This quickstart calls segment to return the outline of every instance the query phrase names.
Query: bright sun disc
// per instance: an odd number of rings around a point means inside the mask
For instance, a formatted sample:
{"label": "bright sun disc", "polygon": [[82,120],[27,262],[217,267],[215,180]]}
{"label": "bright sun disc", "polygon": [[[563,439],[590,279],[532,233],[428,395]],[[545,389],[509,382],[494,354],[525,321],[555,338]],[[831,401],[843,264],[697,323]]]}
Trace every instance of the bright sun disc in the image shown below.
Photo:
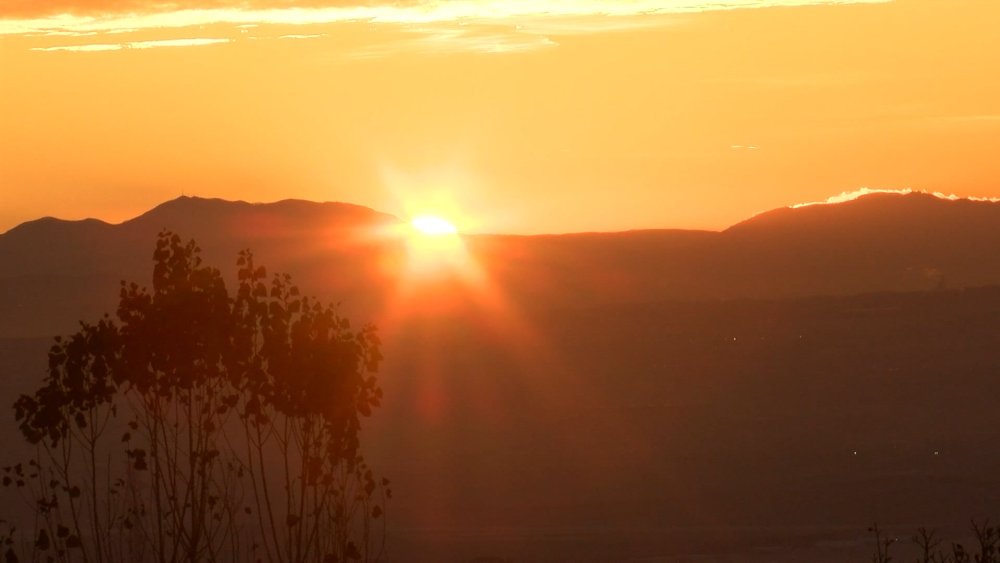
{"label": "bright sun disc", "polygon": [[412,226],[419,232],[428,236],[443,236],[456,234],[457,230],[453,224],[442,218],[434,216],[420,216],[415,218],[411,222]]}
{"label": "bright sun disc", "polygon": [[412,219],[405,239],[407,252],[409,274],[417,279],[430,280],[444,276],[461,275],[467,264],[468,258],[463,241],[452,223],[438,216],[430,215],[421,215]]}

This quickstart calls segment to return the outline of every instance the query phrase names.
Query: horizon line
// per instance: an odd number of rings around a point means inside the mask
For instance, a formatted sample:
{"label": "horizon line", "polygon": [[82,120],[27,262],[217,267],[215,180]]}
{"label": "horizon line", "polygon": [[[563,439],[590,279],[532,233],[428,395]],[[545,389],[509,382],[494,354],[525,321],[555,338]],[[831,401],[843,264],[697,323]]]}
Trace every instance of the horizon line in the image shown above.
{"label": "horizon line", "polygon": [[[461,237],[531,237],[617,234],[667,231],[713,233],[723,233],[731,228],[745,223],[770,212],[787,209],[792,210],[810,207],[836,205],[853,202],[868,196],[887,195],[907,196],[912,195],[931,196],[942,201],[968,201],[980,203],[1000,203],[1000,197],[961,196],[954,194],[908,188],[873,188],[864,187],[851,191],[845,191],[821,201],[805,202],[776,207],[755,213],[746,218],[721,229],[708,229],[673,227],[639,227],[616,230],[588,230],[553,232],[519,233],[484,232],[458,232]],[[0,238],[26,225],[44,221],[56,221],[64,223],[75,223],[96,222],[111,227],[120,226],[140,218],[165,205],[182,200],[195,200],[220,202],[228,204],[239,204],[257,207],[271,206],[290,202],[317,205],[333,205],[361,209],[392,218],[401,223],[407,222],[398,215],[367,206],[344,201],[319,201],[300,198],[287,198],[271,201],[249,201],[241,199],[228,199],[221,197],[190,195],[183,193],[177,197],[163,201],[134,216],[115,222],[95,217],[65,218],[48,215],[20,222],[0,233]]]}

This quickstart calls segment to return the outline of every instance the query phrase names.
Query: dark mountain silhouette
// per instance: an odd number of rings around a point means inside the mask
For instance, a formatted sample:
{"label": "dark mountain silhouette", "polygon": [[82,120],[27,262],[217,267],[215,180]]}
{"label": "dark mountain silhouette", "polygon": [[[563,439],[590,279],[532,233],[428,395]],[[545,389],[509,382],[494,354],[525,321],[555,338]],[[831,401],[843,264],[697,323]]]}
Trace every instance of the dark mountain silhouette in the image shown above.
{"label": "dark mountain silhouette", "polygon": [[[323,237],[323,245],[334,252],[352,249],[350,235],[356,230],[393,223],[396,219],[363,207],[337,203],[317,203],[295,200],[287,200],[269,204],[260,204],[188,197],[182,197],[162,204],[136,218],[114,225],[93,219],[74,221],[45,218],[19,225],[0,236],[0,252],[4,265],[2,277],[33,275],[87,275],[97,273],[147,273],[150,243],[162,229],[168,229],[199,241],[208,260],[222,259],[228,264],[240,249],[250,247],[265,253],[276,246],[293,245]],[[284,248],[283,254],[295,256],[294,249]]]}
{"label": "dark mountain silhouette", "polygon": [[[513,301],[527,305],[567,306],[576,303],[631,303],[651,301],[775,298],[970,287],[1000,282],[1000,262],[982,259],[1000,244],[1000,203],[946,199],[918,194],[872,194],[845,203],[781,209],[761,214],[721,232],[664,230],[536,236],[467,236],[467,246],[493,281]],[[151,242],[164,227],[198,241],[209,263],[231,265],[239,249],[250,248],[274,271],[290,272],[308,292],[343,301],[348,310],[373,311],[393,289],[403,251],[401,238],[387,234],[399,219],[354,205],[289,200],[263,205],[183,196],[116,226],[94,220],[66,221],[48,218],[26,223],[0,235],[0,313],[0,335],[45,335],[71,328],[82,312],[95,313],[110,307],[118,279],[146,279]]]}
{"label": "dark mountain silhouette", "polygon": [[94,219],[71,221],[46,218],[20,225],[0,236],[0,336],[49,335],[70,330],[80,318],[91,318],[113,311],[120,279],[148,284],[153,240],[165,228],[198,241],[206,261],[233,275],[237,253],[242,249],[251,248],[260,262],[275,271],[294,272],[312,292],[334,295],[356,307],[371,307],[381,292],[368,290],[383,284],[381,272],[375,270],[382,259],[398,254],[398,241],[374,236],[379,230],[397,224],[396,218],[354,205],[290,200],[264,204],[182,197],[163,204],[138,217],[114,226]]}
{"label": "dark mountain silhouette", "polygon": [[[1000,203],[963,200],[952,201],[925,194],[890,194],[876,193],[843,203],[781,209],[764,213],[721,232],[653,231],[521,238],[507,241],[486,240],[480,245],[493,254],[511,253],[530,262],[532,267],[521,271],[520,264],[488,259],[484,262],[497,269],[498,276],[537,299],[550,300],[544,293],[554,287],[570,290],[561,296],[569,301],[588,300],[639,301],[662,299],[696,299],[773,298],[852,294],[876,291],[907,291],[983,285],[1000,282],[1000,262],[982,259],[1000,242]],[[532,289],[528,277],[549,280],[550,285]]]}
{"label": "dark mountain silhouette", "polygon": [[[237,250],[250,246],[270,271],[288,271],[305,291],[343,302],[352,320],[374,320],[383,326],[385,404],[366,424],[364,440],[374,466],[394,481],[395,498],[389,507],[391,552],[409,561],[460,561],[483,557],[545,561],[695,560],[720,561],[858,561],[868,559],[864,530],[873,520],[909,534],[917,524],[962,530],[970,517],[995,516],[1000,462],[1000,355],[996,354],[1000,314],[1000,263],[991,252],[1000,242],[1000,204],[935,198],[924,194],[874,194],[844,203],[766,212],[721,232],[667,230],[539,236],[468,236],[464,240],[504,304],[500,311],[472,300],[438,314],[402,316],[392,309],[405,244],[392,233],[398,219],[354,206],[290,201],[261,205],[182,197],[121,225],[43,219],[0,234],[0,376],[6,402],[41,378],[49,336],[112,311],[120,278],[146,280],[155,232],[167,227],[200,242],[207,261],[231,277]],[[0,439],[13,444],[12,427],[4,427]],[[455,282],[447,294],[472,290]]]}
{"label": "dark mountain silhouette", "polygon": [[950,200],[923,193],[874,193],[851,201],[770,211],[732,227],[723,233],[733,241],[734,249],[745,256],[747,275],[751,278],[769,278],[774,288],[782,287],[791,294],[814,293],[842,294],[876,290],[918,290],[945,286],[964,287],[995,283],[1000,275],[1000,263],[985,259],[1000,240],[1000,203],[962,199]]}

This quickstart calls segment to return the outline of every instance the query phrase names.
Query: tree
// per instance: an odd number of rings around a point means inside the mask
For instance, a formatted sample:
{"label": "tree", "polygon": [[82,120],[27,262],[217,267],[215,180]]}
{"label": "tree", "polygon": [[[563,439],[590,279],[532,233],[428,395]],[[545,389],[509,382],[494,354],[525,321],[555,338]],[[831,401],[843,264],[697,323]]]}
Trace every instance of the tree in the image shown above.
{"label": "tree", "polygon": [[123,281],[116,318],[105,317],[51,346],[47,376],[36,393],[19,397],[14,408],[23,437],[37,446],[36,460],[4,468],[4,484],[21,488],[37,511],[32,539],[21,546],[8,537],[7,557],[60,561],[214,561],[323,562],[377,559],[384,544],[384,527],[375,529],[391,491],[386,480],[377,480],[359,452],[360,420],[379,405],[382,393],[375,376],[381,357],[374,326],[354,330],[334,307],[301,295],[287,275],[268,277],[248,250],[239,254],[237,291],[231,296],[219,271],[202,264],[199,247],[167,231],[159,235],[155,250],[152,291]]}

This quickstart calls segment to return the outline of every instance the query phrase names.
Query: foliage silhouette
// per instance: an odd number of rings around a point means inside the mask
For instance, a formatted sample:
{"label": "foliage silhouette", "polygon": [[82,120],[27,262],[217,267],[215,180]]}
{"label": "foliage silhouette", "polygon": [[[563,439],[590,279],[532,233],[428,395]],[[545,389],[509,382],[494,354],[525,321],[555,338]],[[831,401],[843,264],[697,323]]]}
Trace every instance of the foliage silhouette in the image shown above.
{"label": "foliage silhouette", "polygon": [[17,542],[13,523],[3,543],[7,560],[82,561],[214,561],[323,562],[378,559],[384,546],[384,506],[391,493],[386,479],[377,479],[359,452],[360,419],[379,405],[382,393],[375,376],[381,357],[375,327],[355,329],[333,307],[301,295],[287,275],[270,278],[248,250],[239,254],[237,292],[230,296],[220,271],[202,264],[199,247],[169,232],[161,232],[155,247],[152,291],[122,281],[116,319],[106,316],[51,346],[46,380],[33,395],[22,395],[14,405],[21,433],[37,448],[36,460],[3,468],[3,484],[20,488],[36,512],[30,540]]}
{"label": "foliage silhouette", "polygon": [[[952,542],[948,550],[941,548],[943,541],[936,530],[920,527],[911,539],[911,543],[917,547],[918,553],[917,563],[1000,563],[1000,527],[990,525],[989,520],[978,522],[972,519],[971,528],[977,545],[971,550],[956,542]],[[890,553],[890,548],[899,540],[885,536],[877,524],[867,530],[873,535],[875,543],[872,558],[873,563],[888,563],[896,559]]]}

